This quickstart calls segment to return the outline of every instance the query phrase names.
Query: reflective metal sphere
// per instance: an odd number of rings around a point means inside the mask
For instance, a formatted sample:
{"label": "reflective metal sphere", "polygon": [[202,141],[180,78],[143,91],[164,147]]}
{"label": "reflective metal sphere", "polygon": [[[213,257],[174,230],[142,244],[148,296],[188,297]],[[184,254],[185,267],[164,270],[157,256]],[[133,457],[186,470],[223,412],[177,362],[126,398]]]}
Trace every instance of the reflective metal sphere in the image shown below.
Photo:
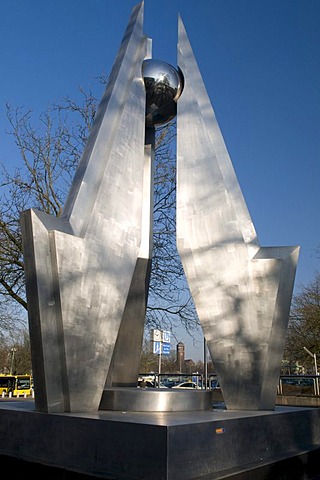
{"label": "reflective metal sphere", "polygon": [[143,61],[142,70],[146,91],[146,126],[154,126],[164,124],[168,122],[175,117],[177,110],[177,101],[181,94],[183,89],[183,77],[182,73],[169,64],[159,60],[149,59]]}

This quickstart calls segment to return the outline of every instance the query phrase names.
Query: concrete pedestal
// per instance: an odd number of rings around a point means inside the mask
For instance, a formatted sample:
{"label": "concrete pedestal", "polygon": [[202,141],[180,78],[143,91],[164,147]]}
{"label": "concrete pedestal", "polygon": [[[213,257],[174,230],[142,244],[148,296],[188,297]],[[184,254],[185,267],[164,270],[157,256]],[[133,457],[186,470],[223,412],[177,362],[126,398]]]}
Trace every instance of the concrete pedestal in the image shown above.
{"label": "concrete pedestal", "polygon": [[[272,477],[243,476],[262,468],[273,468],[283,460],[297,462],[301,455],[310,454],[320,448],[320,409],[292,407],[276,407],[275,411],[244,412],[215,409],[199,412],[172,412],[157,413],[100,411],[93,414],[48,414],[35,412],[33,400],[1,400],[0,405],[0,454],[4,459],[10,457],[19,461],[32,462],[35,472],[39,466],[55,467],[69,473],[76,472],[94,477],[109,479],[178,480],[241,478],[283,478],[274,473]],[[63,478],[73,478],[64,474]]]}

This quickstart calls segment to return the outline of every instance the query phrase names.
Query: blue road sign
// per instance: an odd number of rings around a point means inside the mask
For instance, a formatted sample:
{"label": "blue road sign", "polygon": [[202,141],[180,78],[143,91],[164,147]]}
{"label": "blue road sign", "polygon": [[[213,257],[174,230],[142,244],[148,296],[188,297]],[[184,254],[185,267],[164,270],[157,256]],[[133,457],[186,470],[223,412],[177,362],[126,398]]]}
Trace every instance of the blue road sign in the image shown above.
{"label": "blue road sign", "polygon": [[160,341],[157,341],[153,342],[153,353],[156,354],[160,354],[161,352],[161,343]]}
{"label": "blue road sign", "polygon": [[162,354],[165,355],[169,355],[170,353],[170,343],[162,343]]}

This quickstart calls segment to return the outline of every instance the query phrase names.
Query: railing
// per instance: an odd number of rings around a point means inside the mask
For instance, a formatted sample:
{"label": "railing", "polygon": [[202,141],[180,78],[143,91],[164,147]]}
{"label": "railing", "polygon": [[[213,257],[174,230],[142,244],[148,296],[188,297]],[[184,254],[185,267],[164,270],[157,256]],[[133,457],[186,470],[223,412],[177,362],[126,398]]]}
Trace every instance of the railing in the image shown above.
{"label": "railing", "polygon": [[160,387],[164,386],[171,387],[178,384],[185,382],[192,382],[196,383],[198,387],[204,388],[204,378],[202,374],[196,373],[187,374],[181,373],[159,373],[161,374],[155,373],[139,373],[139,378],[143,378],[148,380],[153,383],[153,387]]}
{"label": "railing", "polygon": [[279,379],[278,392],[276,392],[280,395],[298,395],[315,396],[319,396],[320,392],[319,391],[320,375],[281,375]]}
{"label": "railing", "polygon": [[[320,375],[280,375],[277,391],[277,395],[292,395],[315,396],[320,396],[320,391],[319,387],[320,383]],[[170,380],[174,384],[181,383],[187,381],[192,381],[198,384],[201,388],[205,388],[209,389],[214,388],[219,388],[218,378],[215,373],[209,373],[207,377],[207,386],[205,386],[205,380],[203,375],[196,373],[188,374],[162,373],[160,374],[156,373],[150,374],[142,373],[141,376],[152,376],[154,385],[157,387],[167,383],[170,387]]]}

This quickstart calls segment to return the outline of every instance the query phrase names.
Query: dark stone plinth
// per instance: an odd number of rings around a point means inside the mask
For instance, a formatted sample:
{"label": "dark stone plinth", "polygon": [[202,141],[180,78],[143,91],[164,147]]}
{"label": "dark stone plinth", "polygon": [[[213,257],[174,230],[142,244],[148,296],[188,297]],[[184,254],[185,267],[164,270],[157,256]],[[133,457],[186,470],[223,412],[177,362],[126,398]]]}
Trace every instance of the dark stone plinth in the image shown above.
{"label": "dark stone plinth", "polygon": [[190,480],[199,478],[222,479],[229,475],[243,474],[288,459],[293,459],[307,452],[313,452],[320,447],[320,409],[292,407],[276,407],[275,411],[243,412],[218,409],[200,412],[165,413],[119,412],[102,411],[92,414],[48,414],[36,412],[32,400],[0,401],[0,454],[25,461],[107,479],[180,480]]}

